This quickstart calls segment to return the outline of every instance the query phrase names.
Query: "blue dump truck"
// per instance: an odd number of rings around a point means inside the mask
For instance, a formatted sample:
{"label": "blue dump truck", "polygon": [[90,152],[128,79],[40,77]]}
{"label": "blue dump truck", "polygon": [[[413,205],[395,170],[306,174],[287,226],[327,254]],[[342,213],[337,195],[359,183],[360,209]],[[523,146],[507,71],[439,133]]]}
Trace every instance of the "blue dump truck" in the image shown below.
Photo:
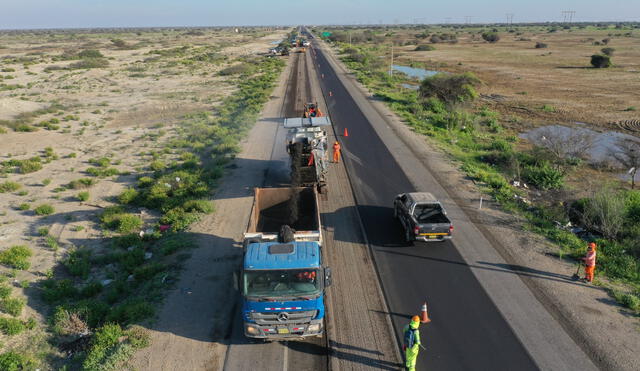
{"label": "blue dump truck", "polygon": [[320,222],[316,189],[312,187],[299,188],[257,188],[249,224],[244,240],[244,257],[243,268],[240,278],[240,286],[243,298],[242,308],[245,334],[247,337],[270,340],[280,340],[322,335],[324,314],[324,292],[331,282],[331,269],[323,266]]}

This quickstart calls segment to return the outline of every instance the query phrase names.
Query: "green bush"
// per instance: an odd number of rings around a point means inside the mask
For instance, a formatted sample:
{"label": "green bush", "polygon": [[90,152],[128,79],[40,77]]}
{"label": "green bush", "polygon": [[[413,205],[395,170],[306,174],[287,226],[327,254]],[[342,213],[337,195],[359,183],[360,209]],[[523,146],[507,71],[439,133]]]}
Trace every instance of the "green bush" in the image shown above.
{"label": "green bush", "polygon": [[85,248],[81,248],[72,251],[64,261],[63,259],[63,264],[68,270],[71,275],[79,277],[83,279],[87,279],[88,278],[91,267],[90,259],[91,255],[91,250]]}
{"label": "green bush", "polygon": [[105,58],[87,58],[77,62],[69,65],[68,69],[81,69],[102,68],[109,66],[109,61]]}
{"label": "green bush", "polygon": [[9,297],[12,291],[12,289],[11,287],[6,285],[7,284],[0,284],[0,300],[5,299]]}
{"label": "green bush", "polygon": [[81,189],[89,187],[95,184],[97,180],[90,178],[82,178],[71,181],[68,186],[70,188],[77,189]]}
{"label": "green bush", "polygon": [[88,50],[84,50],[79,53],[78,52],[78,57],[81,58],[101,58],[105,56],[98,50],[92,49],[86,49]]}
{"label": "green bush", "polygon": [[25,324],[21,320],[13,318],[8,318],[0,317],[0,332],[4,334],[9,336],[16,335],[24,331],[26,328]]}
{"label": "green bush", "polygon": [[25,300],[21,298],[7,298],[0,301],[0,310],[6,313],[15,317],[20,316],[25,305]]}
{"label": "green bush", "polygon": [[561,172],[553,168],[548,163],[544,163],[538,166],[534,165],[526,166],[523,173],[524,178],[530,183],[543,190],[554,189],[558,189],[563,186],[564,176]]}
{"label": "green bush", "polygon": [[30,209],[31,205],[27,203],[23,203],[18,206],[19,210],[25,211]]}
{"label": "green bush", "polygon": [[119,324],[113,324],[109,323],[98,329],[93,336],[90,348],[82,365],[84,370],[102,370],[103,363],[109,355],[119,343],[119,339],[125,334]]}
{"label": "green bush", "polygon": [[129,204],[133,202],[138,197],[139,193],[135,189],[131,188],[127,188],[126,190],[121,193],[118,197],[119,202],[122,204]]}
{"label": "green bush", "polygon": [[49,303],[54,303],[74,299],[78,294],[78,290],[74,286],[70,279],[60,280],[50,279],[43,282],[43,290],[42,294],[45,301]]}
{"label": "green bush", "polygon": [[435,47],[432,46],[427,44],[421,44],[423,45],[419,45],[413,50],[416,51],[431,51],[435,50]]}
{"label": "green bush", "polygon": [[24,174],[29,173],[35,172],[42,169],[42,163],[38,160],[39,161],[33,160],[25,160],[27,161],[23,161],[19,167],[19,171]]}
{"label": "green bush", "polygon": [[609,56],[607,55],[600,55],[596,54],[591,56],[591,65],[596,68],[607,68],[611,66],[611,60]]}
{"label": "green bush", "polygon": [[606,48],[601,49],[601,53],[602,51],[603,55],[605,55],[610,57],[614,55],[615,49],[610,47],[608,47]]}
{"label": "green bush", "polygon": [[149,166],[152,171],[160,172],[166,168],[166,164],[164,162],[157,160],[153,161],[152,161]]}
{"label": "green bush", "polygon": [[0,193],[11,192],[15,191],[21,188],[21,184],[14,182],[10,181],[6,181],[2,183],[0,183]]}
{"label": "green bush", "polygon": [[133,232],[140,229],[143,224],[143,222],[141,218],[135,215],[126,213],[121,207],[111,207],[104,210],[100,218],[106,227],[110,229],[115,230],[120,233],[125,234]]}
{"label": "green bush", "polygon": [[0,264],[8,266],[15,269],[24,270],[28,269],[30,266],[29,258],[33,255],[31,249],[26,246],[22,245],[15,245],[4,251],[0,252]]}
{"label": "green bush", "polygon": [[428,77],[423,80],[419,89],[420,96],[424,99],[432,98],[434,97],[445,103],[465,102],[475,99],[478,95],[474,87],[481,82],[473,73],[455,74],[450,74],[438,73],[438,74]]}
{"label": "green bush", "polygon": [[486,41],[490,43],[495,43],[500,40],[500,37],[498,33],[496,32],[483,32],[482,34],[482,38]]}
{"label": "green bush", "polygon": [[106,157],[101,157],[103,158],[92,158],[88,160],[89,163],[94,165],[94,166],[106,168],[107,167],[111,164],[111,162],[110,158]]}
{"label": "green bush", "polygon": [[39,227],[37,231],[38,235],[41,236],[47,236],[49,233],[49,228],[47,227]]}
{"label": "green bush", "polygon": [[178,231],[186,229],[189,225],[199,220],[200,216],[196,213],[188,212],[181,207],[177,207],[168,211],[160,220],[161,224],[171,225],[171,231]]}
{"label": "green bush", "polygon": [[35,214],[43,216],[44,215],[49,215],[54,213],[55,211],[54,207],[48,204],[44,204],[37,206],[34,210]]}
{"label": "green bush", "polygon": [[78,193],[77,197],[79,201],[83,201],[81,202],[87,201],[90,197],[90,196],[89,192],[85,191]]}
{"label": "green bush", "polygon": [[27,355],[20,353],[12,351],[8,351],[0,355],[0,370],[7,371],[17,371],[32,370],[36,369],[38,363],[31,357]]}
{"label": "green bush", "polygon": [[106,177],[120,174],[119,170],[115,168],[111,167],[106,168],[94,167],[92,168],[88,168],[86,171],[88,174],[102,178]]}
{"label": "green bush", "polygon": [[153,316],[155,312],[155,308],[153,304],[141,298],[134,298],[127,300],[121,304],[114,307],[112,309],[108,315],[106,320],[112,322],[116,322],[124,325],[138,322]]}
{"label": "green bush", "polygon": [[211,214],[214,210],[213,206],[211,202],[207,200],[189,200],[184,203],[182,207],[185,211],[190,212],[199,212],[207,214]]}
{"label": "green bush", "polygon": [[59,248],[59,244],[55,237],[48,235],[45,238],[45,244],[54,251],[57,251]]}

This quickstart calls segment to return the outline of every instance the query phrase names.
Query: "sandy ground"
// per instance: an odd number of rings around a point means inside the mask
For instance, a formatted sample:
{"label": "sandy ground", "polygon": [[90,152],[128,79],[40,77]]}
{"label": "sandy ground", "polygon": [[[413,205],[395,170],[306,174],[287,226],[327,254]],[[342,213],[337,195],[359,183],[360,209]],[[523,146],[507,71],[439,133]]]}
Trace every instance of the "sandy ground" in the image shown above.
{"label": "sandy ground", "polygon": [[[388,118],[388,122],[399,137],[417,153],[441,184],[456,185],[448,187],[449,194],[471,219],[498,252],[511,266],[505,267],[504,274],[517,274],[571,337],[600,368],[611,370],[636,370],[640,368],[640,334],[637,317],[618,304],[601,288],[572,281],[571,277],[576,268],[574,264],[555,257],[556,248],[540,237],[523,229],[525,222],[514,216],[503,212],[494,204],[486,200],[482,209],[478,209],[480,192],[474,183],[467,178],[447,156],[437,149],[437,144],[415,134],[380,101],[373,103]],[[373,98],[366,88],[352,80],[366,96]],[[467,262],[477,269],[483,269],[478,262]]]}
{"label": "sandy ground", "polygon": [[[102,208],[113,204],[112,198],[134,182],[141,172],[146,172],[153,152],[162,151],[164,142],[175,135],[176,125],[185,114],[209,110],[235,90],[233,77],[219,76],[217,72],[232,63],[243,53],[254,55],[266,52],[274,41],[282,38],[284,31],[275,31],[249,35],[226,30],[208,31],[201,35],[190,35],[180,30],[175,31],[114,34],[100,33],[74,34],[62,33],[48,38],[28,33],[0,34],[0,68],[12,68],[14,72],[1,72],[0,84],[16,84],[22,87],[12,90],[0,90],[0,120],[10,121],[22,114],[27,114],[59,104],[59,108],[32,118],[31,125],[44,121],[57,121],[58,129],[47,130],[42,127],[32,132],[16,132],[8,128],[0,132],[0,162],[42,156],[46,147],[51,147],[57,157],[43,164],[42,170],[26,174],[8,172],[0,174],[0,183],[11,180],[22,186],[17,192],[0,193],[0,250],[13,245],[28,245],[34,252],[29,271],[18,271],[15,280],[33,282],[40,280],[74,246],[102,246],[104,232],[96,218]],[[44,71],[47,67],[68,65],[76,61],[53,61],[54,57],[66,52],[76,52],[88,47],[99,50],[110,61],[107,68]],[[112,165],[122,174],[104,178],[93,177],[85,173],[90,158],[108,157]],[[36,317],[42,322],[47,311],[36,295],[28,295],[28,305],[21,318]],[[58,251],[51,250],[37,234],[38,227],[49,227],[49,234],[57,239],[61,247]],[[65,185],[74,180],[87,177],[95,179],[96,183],[86,189],[65,189]],[[25,346],[26,336],[7,337],[0,334],[0,342],[7,348]],[[203,53],[217,53],[221,58],[219,63],[183,61]],[[54,215],[40,217],[35,215],[32,208],[45,203],[55,207]],[[114,38],[123,38],[127,44],[140,46],[131,50],[115,49],[110,41]],[[174,56],[159,55],[152,50],[167,50],[187,46],[187,53]],[[139,213],[147,223],[155,221],[155,212],[141,209]],[[81,191],[89,191],[90,199],[81,203],[75,196]],[[21,287],[14,287],[13,296],[26,297]],[[30,210],[19,210],[19,204],[28,204]],[[169,153],[162,159],[169,162],[173,154]],[[0,267],[0,272],[8,274],[6,267]]]}

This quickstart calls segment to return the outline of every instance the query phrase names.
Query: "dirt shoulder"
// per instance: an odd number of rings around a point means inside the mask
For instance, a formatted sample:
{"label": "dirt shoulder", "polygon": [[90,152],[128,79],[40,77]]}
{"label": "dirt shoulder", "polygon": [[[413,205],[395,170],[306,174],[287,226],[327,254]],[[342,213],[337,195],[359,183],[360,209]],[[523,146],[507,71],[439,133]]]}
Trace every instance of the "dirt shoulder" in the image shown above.
{"label": "dirt shoulder", "polygon": [[[536,297],[561,324],[565,330],[593,361],[602,369],[634,370],[640,368],[638,319],[612,300],[604,289],[572,281],[571,276],[575,271],[576,266],[555,257],[556,248],[539,236],[525,230],[523,221],[512,215],[503,212],[494,204],[485,202],[482,209],[478,210],[480,191],[457,167],[446,155],[437,149],[437,145],[425,137],[415,134],[381,102],[377,100],[374,104],[379,112],[383,112],[392,129],[413,152],[419,154],[424,164],[441,184],[449,184],[447,191],[509,265],[498,267],[483,267],[480,262],[467,262],[476,269],[494,269],[499,272],[518,275]],[[353,82],[369,100],[376,101],[366,88],[352,78]]]}

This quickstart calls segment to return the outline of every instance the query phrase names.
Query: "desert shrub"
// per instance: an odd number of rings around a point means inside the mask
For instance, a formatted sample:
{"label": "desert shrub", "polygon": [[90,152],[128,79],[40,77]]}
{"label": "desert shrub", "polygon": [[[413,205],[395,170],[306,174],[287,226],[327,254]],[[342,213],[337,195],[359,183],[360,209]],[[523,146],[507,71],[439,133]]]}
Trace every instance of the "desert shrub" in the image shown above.
{"label": "desert shrub", "polygon": [[88,200],[90,197],[90,196],[89,192],[85,191],[81,192],[80,191],[77,195],[77,198],[78,200],[83,202]]}
{"label": "desert shrub", "polygon": [[0,71],[5,72],[15,72],[15,69],[14,68],[6,67],[7,68],[2,68],[2,70]]}
{"label": "desert shrub", "polygon": [[15,371],[32,370],[36,369],[38,362],[31,357],[31,356],[13,351],[9,351],[4,353],[0,354],[0,370],[9,371]]}
{"label": "desert shrub", "polygon": [[58,242],[55,237],[48,235],[45,238],[45,244],[51,249],[55,251],[57,251],[59,248],[60,247]]}
{"label": "desert shrub", "polygon": [[122,324],[129,324],[141,321],[152,316],[156,312],[153,304],[141,298],[135,298],[127,300],[121,304],[114,307],[112,309],[106,318],[106,322],[116,322]]}
{"label": "desert shrub", "polygon": [[62,280],[49,279],[44,281],[42,285],[43,290],[42,292],[43,298],[46,302],[51,303],[56,303],[61,301],[70,300],[78,296],[78,290],[74,286],[71,280],[66,279]]}
{"label": "desert shrub", "polygon": [[63,260],[63,264],[67,269],[71,275],[79,277],[83,279],[87,279],[91,268],[90,258],[91,256],[91,250],[85,248],[82,248],[71,251],[67,258]]}
{"label": "desert shrub", "polygon": [[6,285],[7,284],[0,284],[0,300],[8,298],[10,296],[12,289],[11,287]]}
{"label": "desert shrub", "polygon": [[163,162],[159,160],[154,160],[156,161],[152,161],[149,166],[152,171],[160,172],[166,168],[166,164]]}
{"label": "desert shrub", "polygon": [[563,185],[563,173],[549,165],[546,161],[540,165],[534,165],[526,166],[523,173],[524,178],[530,183],[543,190],[554,189],[560,189]]}
{"label": "desert shrub", "polygon": [[214,210],[213,206],[210,201],[204,200],[189,200],[184,203],[182,207],[185,211],[190,212],[199,212],[208,214],[213,212]]}
{"label": "desert shrub", "polygon": [[14,318],[8,318],[0,317],[0,332],[4,334],[9,336],[16,335],[22,332],[26,329],[25,324],[21,320]]}
{"label": "desert shrub", "polygon": [[52,180],[49,178],[47,178],[43,180],[42,183],[43,186],[46,186],[50,184]]}
{"label": "desert shrub", "polygon": [[128,188],[122,192],[118,197],[119,202],[123,204],[128,204],[133,202],[138,196],[138,191],[132,188]]}
{"label": "desert shrub", "polygon": [[483,32],[482,35],[481,35],[484,40],[490,43],[494,43],[500,40],[500,37],[498,33],[496,32],[490,31],[492,32]]}
{"label": "desert shrub", "polygon": [[71,181],[68,185],[69,188],[77,189],[81,189],[89,187],[96,183],[96,180],[91,178],[82,178]]}
{"label": "desert shrub", "polygon": [[224,76],[240,74],[244,74],[250,72],[251,68],[249,64],[243,63],[239,64],[237,64],[226,68],[219,71],[219,75]]}
{"label": "desert shrub", "polygon": [[127,213],[120,207],[108,207],[103,213],[100,218],[104,225],[108,228],[123,234],[127,234],[139,229],[143,223],[141,218],[135,215]]}
{"label": "desert shrub", "polygon": [[85,171],[90,175],[102,178],[110,176],[117,175],[120,173],[116,168],[110,167],[105,168],[99,167],[92,167],[94,168],[89,168]]}
{"label": "desert shrub", "polygon": [[26,174],[27,173],[31,173],[42,169],[42,164],[39,159],[34,159],[30,160],[22,161],[20,165],[19,164],[19,169],[20,173]]}
{"label": "desert shrub", "polygon": [[605,47],[607,48],[602,48],[601,51],[604,55],[609,56],[613,56],[615,49],[610,47]]}
{"label": "desert shrub", "polygon": [[582,221],[588,228],[599,232],[609,239],[615,239],[624,227],[625,218],[627,211],[625,208],[625,201],[623,196],[608,189],[601,189],[594,197],[587,200],[582,213]]}
{"label": "desert shrub", "polygon": [[154,263],[145,264],[141,266],[136,268],[133,273],[136,280],[141,281],[145,281],[150,279],[154,277],[158,273],[166,271],[167,267],[163,264],[156,262],[152,262]]}
{"label": "desert shrub", "polygon": [[0,264],[8,266],[15,269],[24,270],[28,269],[30,265],[29,259],[33,254],[30,248],[26,246],[22,245],[15,245],[6,250],[0,252]]}
{"label": "desert shrub", "polygon": [[18,206],[19,210],[25,211],[30,209],[30,204],[26,203],[23,203]]}
{"label": "desert shrub", "polygon": [[160,223],[168,225],[171,225],[171,231],[178,231],[186,229],[189,225],[199,220],[199,215],[196,213],[188,212],[184,209],[180,207],[175,208],[170,210],[166,213],[163,216],[160,220]]}
{"label": "desert shrub", "polygon": [[436,98],[445,103],[452,103],[470,101],[479,96],[474,87],[480,83],[479,79],[471,73],[457,74],[446,74],[440,73],[433,76],[428,77],[423,80],[419,89],[420,96],[424,99],[432,98]]}
{"label": "desert shrub", "polygon": [[39,227],[37,230],[38,235],[43,236],[47,236],[49,233],[49,228],[47,227]]}
{"label": "desert shrub", "polygon": [[55,311],[51,319],[53,332],[58,335],[71,335],[75,336],[80,335],[85,335],[89,333],[89,327],[85,319],[86,315],[83,313],[76,310],[68,309],[62,306],[58,306]]}
{"label": "desert shrub", "polygon": [[125,334],[119,324],[109,324],[105,324],[105,325],[98,329],[96,331],[92,339],[90,348],[82,365],[84,370],[102,370],[104,362],[107,358],[114,350],[120,342],[120,338]]}
{"label": "desert shrub", "polygon": [[85,69],[100,68],[104,68],[109,65],[109,61],[104,58],[87,58],[68,66],[69,69]]}
{"label": "desert shrub", "polygon": [[20,316],[25,305],[25,300],[21,298],[7,298],[0,301],[0,310],[6,313],[15,317]]}
{"label": "desert shrub", "polygon": [[549,46],[545,43],[541,42],[536,42],[535,47],[537,49],[543,48],[547,48]]}
{"label": "desert shrub", "polygon": [[97,295],[102,291],[103,287],[101,283],[96,281],[92,281],[80,290],[80,295],[84,298],[89,298],[93,297]]}
{"label": "desert shrub", "polygon": [[44,215],[49,215],[54,213],[55,212],[55,208],[51,205],[47,204],[43,204],[38,206],[34,209],[35,214],[43,216]]}
{"label": "desert shrub", "polygon": [[0,193],[11,192],[15,191],[21,188],[21,184],[11,181],[6,181],[2,183],[0,183]]}
{"label": "desert shrub", "polygon": [[86,58],[103,58],[104,56],[99,50],[91,49],[86,49],[88,50],[84,50],[79,53],[78,52],[78,57],[83,59]]}
{"label": "desert shrub", "polygon": [[432,46],[427,44],[421,44],[423,45],[419,45],[413,50],[416,51],[431,51],[435,50],[435,47]]}
{"label": "desert shrub", "polygon": [[607,68],[611,66],[611,60],[609,56],[607,55],[600,55],[596,54],[591,56],[591,63],[593,67],[598,68]]}
{"label": "desert shrub", "polygon": [[111,163],[111,159],[107,157],[104,157],[100,158],[92,158],[88,160],[89,163],[95,166],[102,167],[108,167]]}

